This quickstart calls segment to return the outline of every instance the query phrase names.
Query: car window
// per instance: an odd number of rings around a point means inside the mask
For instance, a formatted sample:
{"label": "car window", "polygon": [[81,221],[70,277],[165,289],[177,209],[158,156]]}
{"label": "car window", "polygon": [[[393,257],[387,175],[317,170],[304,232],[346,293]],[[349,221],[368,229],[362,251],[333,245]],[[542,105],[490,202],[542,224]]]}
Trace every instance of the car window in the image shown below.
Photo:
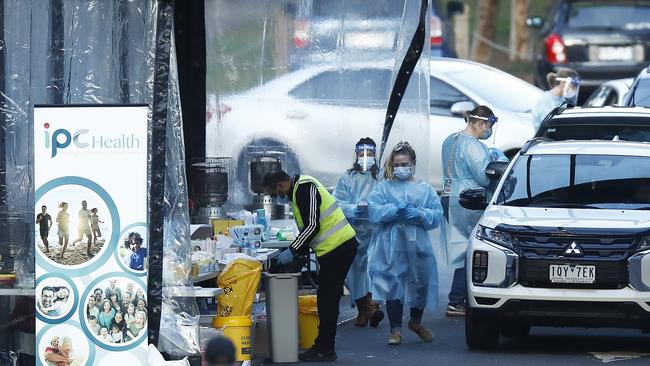
{"label": "car window", "polygon": [[630,105],[635,106],[639,106],[650,107],[650,78],[645,79],[640,79],[634,91],[634,93],[630,101]]}
{"label": "car window", "polygon": [[387,0],[374,0],[370,2],[367,0],[329,0],[325,1],[313,0],[312,15],[318,17],[331,17],[338,18],[344,15],[348,17],[373,18],[392,18],[401,16],[403,9],[403,1]]}
{"label": "car window", "polygon": [[631,118],[626,123],[622,123],[621,117],[612,117],[613,120],[607,117],[592,118],[590,123],[574,123],[560,119],[551,121],[546,127],[542,126],[535,137],[546,137],[555,141],[574,140],[605,140],[610,141],[615,139],[625,141],[650,142],[650,125],[646,122],[648,118]]}
{"label": "car window", "polygon": [[486,101],[489,106],[516,112],[529,112],[541,96],[542,91],[530,84],[518,78],[507,73],[485,68],[479,68],[460,72],[450,72],[445,75],[453,81],[464,86]]}
{"label": "car window", "polygon": [[451,116],[451,107],[454,103],[462,101],[469,101],[470,99],[462,93],[452,86],[435,77],[431,77],[429,86],[430,90],[430,114]]}
{"label": "car window", "polygon": [[650,29],[650,4],[637,1],[618,1],[614,3],[610,2],[594,1],[576,1],[570,3],[567,14],[566,24],[569,28],[576,29],[599,29],[621,29],[631,31],[641,31]]}
{"label": "car window", "polygon": [[[526,207],[557,207],[617,209],[650,209],[650,158],[633,156],[595,155],[548,155],[538,154],[518,158],[505,180],[499,193],[497,203],[509,206]],[[554,174],[547,174],[550,170]]]}
{"label": "car window", "polygon": [[618,100],[617,98],[618,96],[617,92],[610,86],[602,85],[593,93],[585,103],[585,106],[598,107],[616,104]]}
{"label": "car window", "polygon": [[391,74],[389,70],[379,69],[356,69],[354,70],[336,70],[323,72],[307,80],[293,89],[289,94],[296,98],[317,103],[326,104],[358,106],[364,106],[376,108],[385,107],[390,91],[390,80]]}

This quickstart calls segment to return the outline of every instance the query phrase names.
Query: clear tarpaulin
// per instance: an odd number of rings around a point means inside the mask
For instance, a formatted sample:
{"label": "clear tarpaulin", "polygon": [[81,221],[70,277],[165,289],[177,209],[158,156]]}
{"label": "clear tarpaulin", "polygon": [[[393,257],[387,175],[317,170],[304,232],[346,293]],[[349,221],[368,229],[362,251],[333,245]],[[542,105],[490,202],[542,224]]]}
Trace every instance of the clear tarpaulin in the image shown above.
{"label": "clear tarpaulin", "polygon": [[[152,104],[156,31],[157,2],[149,0],[110,1],[88,0],[64,0],[40,1],[6,0],[0,10],[4,26],[1,30],[0,75],[0,254],[14,258],[18,285],[33,287],[33,256],[34,224],[32,111],[35,104]],[[181,275],[163,281],[164,286],[194,291],[190,281],[189,230],[182,125],[174,51],[172,47],[167,127],[166,172],[149,172],[165,175],[165,214],[164,239],[165,271],[175,271]],[[179,300],[171,290],[163,299],[162,313],[167,316],[162,324],[160,335],[160,350],[172,354],[198,354],[198,310],[193,298]],[[0,335],[0,351],[11,350],[34,356],[34,299],[27,297],[0,297],[0,327],[10,329]]]}
{"label": "clear tarpaulin", "polygon": [[[394,81],[418,25],[421,1],[409,0],[365,1],[361,0],[241,1],[206,0],[207,84],[207,112],[206,155],[217,157],[233,157],[237,182],[230,188],[229,204],[238,207],[249,205],[256,192],[251,188],[250,162],[262,156],[280,160],[282,167],[291,174],[299,173],[313,175],[329,187],[334,187],[338,178],[355,162],[354,147],[359,138],[370,137],[380,144],[388,102]],[[429,42],[425,42],[424,49],[406,91],[388,142],[388,151],[399,141],[408,139],[418,154],[418,170],[425,179],[429,164]]]}

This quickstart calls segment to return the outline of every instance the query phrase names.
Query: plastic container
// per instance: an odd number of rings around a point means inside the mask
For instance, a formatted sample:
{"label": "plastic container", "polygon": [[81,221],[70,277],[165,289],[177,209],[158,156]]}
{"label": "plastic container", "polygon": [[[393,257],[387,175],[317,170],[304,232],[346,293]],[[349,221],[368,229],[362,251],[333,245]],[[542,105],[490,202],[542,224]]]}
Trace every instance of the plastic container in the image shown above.
{"label": "plastic container", "polygon": [[269,330],[270,350],[272,361],[276,363],[298,362],[299,333],[298,328],[298,279],[301,273],[289,273],[275,274],[265,273],[266,289],[266,306]]}
{"label": "plastic container", "polygon": [[299,297],[299,344],[301,349],[308,349],[312,347],[318,334],[319,320],[317,305],[317,295],[306,295]]}
{"label": "plastic container", "polygon": [[213,323],[214,327],[223,331],[225,337],[231,340],[235,346],[236,352],[236,361],[244,361],[251,360],[252,353],[251,332],[252,321],[250,316],[231,316],[229,317],[217,317]]}

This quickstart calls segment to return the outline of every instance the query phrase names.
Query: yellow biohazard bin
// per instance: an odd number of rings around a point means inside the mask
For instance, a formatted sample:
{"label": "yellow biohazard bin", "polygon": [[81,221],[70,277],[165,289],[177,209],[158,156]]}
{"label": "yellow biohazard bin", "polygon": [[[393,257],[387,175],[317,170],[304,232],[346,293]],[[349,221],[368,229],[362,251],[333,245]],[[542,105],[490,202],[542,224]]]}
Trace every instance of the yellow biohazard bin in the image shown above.
{"label": "yellow biohazard bin", "polygon": [[317,306],[317,295],[305,295],[303,296],[299,296],[299,344],[301,349],[308,349],[313,346],[318,333],[319,322],[319,318]]}
{"label": "yellow biohazard bin", "polygon": [[236,361],[244,361],[251,360],[252,351],[251,336],[251,332],[252,320],[250,316],[231,316],[229,317],[219,317],[215,318],[213,325],[215,328],[220,329],[224,332],[224,336],[233,342],[237,351],[236,356]]}

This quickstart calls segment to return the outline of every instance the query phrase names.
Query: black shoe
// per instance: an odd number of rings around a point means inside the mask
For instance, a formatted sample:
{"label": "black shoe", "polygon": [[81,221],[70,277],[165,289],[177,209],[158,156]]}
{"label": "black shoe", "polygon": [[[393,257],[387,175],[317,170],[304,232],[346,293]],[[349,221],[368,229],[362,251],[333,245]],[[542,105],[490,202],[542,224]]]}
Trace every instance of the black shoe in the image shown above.
{"label": "black shoe", "polygon": [[378,309],[373,312],[370,318],[370,326],[373,327],[377,327],[379,324],[384,318],[384,316],[385,316],[383,311]]}
{"label": "black shoe", "polygon": [[337,355],[334,351],[322,352],[312,348],[298,355],[299,360],[306,362],[329,362],[337,360]]}

